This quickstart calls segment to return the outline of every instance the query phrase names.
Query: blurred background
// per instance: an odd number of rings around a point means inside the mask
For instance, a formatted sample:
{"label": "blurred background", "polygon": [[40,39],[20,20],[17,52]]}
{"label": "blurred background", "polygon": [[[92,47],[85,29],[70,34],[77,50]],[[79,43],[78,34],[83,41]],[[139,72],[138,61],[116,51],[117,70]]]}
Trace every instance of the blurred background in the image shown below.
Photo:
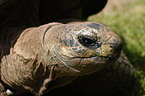
{"label": "blurred background", "polygon": [[100,22],[105,24],[114,30],[122,39],[124,43],[124,49],[123,49],[129,59],[137,71],[138,81],[137,79],[136,91],[138,92],[137,95],[138,96],[145,96],[145,0],[108,0],[108,2],[105,8],[99,13],[89,17],[88,20],[89,21],[96,22]]}

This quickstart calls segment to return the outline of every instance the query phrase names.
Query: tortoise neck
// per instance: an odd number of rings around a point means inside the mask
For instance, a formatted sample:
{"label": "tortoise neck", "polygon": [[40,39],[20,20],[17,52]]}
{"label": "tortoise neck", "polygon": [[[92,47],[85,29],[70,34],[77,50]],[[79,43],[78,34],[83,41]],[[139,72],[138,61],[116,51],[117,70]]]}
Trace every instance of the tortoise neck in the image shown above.
{"label": "tortoise neck", "polygon": [[17,28],[10,28],[6,29],[8,28],[3,28],[3,29],[0,33],[0,57],[4,57],[3,56],[8,54],[11,52],[9,51],[11,47],[13,47],[20,34],[22,33],[25,28],[23,27],[19,28],[21,27]]}
{"label": "tortoise neck", "polygon": [[25,0],[21,0],[21,2],[18,0],[11,0],[11,2],[9,2],[0,6],[2,10],[0,10],[0,41],[0,53],[1,57],[4,55],[9,54],[9,52],[10,48],[14,45],[16,41],[19,36],[23,31],[25,29],[29,27],[35,26],[39,25],[39,21],[38,12],[39,14],[38,10],[39,0],[29,0],[29,2],[28,2]]}

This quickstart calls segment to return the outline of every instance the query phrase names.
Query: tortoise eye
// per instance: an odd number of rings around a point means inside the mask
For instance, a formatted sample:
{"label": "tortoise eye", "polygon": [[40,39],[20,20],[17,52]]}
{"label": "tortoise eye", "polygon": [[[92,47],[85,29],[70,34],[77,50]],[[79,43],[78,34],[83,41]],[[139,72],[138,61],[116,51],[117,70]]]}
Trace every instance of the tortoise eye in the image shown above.
{"label": "tortoise eye", "polygon": [[85,46],[94,46],[95,45],[97,41],[94,39],[90,37],[86,36],[82,36],[80,37],[79,38],[79,42],[83,44]]}

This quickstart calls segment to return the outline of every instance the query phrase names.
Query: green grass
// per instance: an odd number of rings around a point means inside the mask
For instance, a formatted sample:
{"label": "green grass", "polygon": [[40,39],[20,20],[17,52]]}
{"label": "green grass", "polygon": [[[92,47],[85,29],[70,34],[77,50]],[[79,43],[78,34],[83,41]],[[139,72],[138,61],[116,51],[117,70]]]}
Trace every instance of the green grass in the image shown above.
{"label": "green grass", "polygon": [[111,10],[102,12],[98,14],[91,16],[90,16],[88,20],[94,22],[100,22],[105,24],[114,30],[122,39],[124,43],[124,51],[135,68],[137,72],[138,79],[138,83],[136,89],[138,91],[137,96],[145,96],[145,0],[131,0],[131,2],[125,3],[121,3],[121,8],[116,8],[115,4],[111,6]]}

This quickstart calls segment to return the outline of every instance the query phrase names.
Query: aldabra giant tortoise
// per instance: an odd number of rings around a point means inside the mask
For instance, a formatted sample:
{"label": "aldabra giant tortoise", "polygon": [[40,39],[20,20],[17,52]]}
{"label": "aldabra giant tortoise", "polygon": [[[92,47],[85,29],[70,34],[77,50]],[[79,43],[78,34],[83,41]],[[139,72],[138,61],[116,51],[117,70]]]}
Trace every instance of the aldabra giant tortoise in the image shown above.
{"label": "aldabra giant tortoise", "polygon": [[81,19],[86,19],[90,15],[101,10],[105,5],[107,1],[105,0],[39,0],[0,0],[0,41],[1,63],[1,77],[0,90],[1,96],[5,96],[8,95],[6,90],[8,89],[12,91],[14,95],[26,96],[31,95],[40,96],[44,95],[53,96],[133,96],[134,92],[135,73],[134,69],[124,54],[122,50],[122,42],[119,36],[114,33],[110,28],[103,24],[94,22],[87,22],[79,20]]}

